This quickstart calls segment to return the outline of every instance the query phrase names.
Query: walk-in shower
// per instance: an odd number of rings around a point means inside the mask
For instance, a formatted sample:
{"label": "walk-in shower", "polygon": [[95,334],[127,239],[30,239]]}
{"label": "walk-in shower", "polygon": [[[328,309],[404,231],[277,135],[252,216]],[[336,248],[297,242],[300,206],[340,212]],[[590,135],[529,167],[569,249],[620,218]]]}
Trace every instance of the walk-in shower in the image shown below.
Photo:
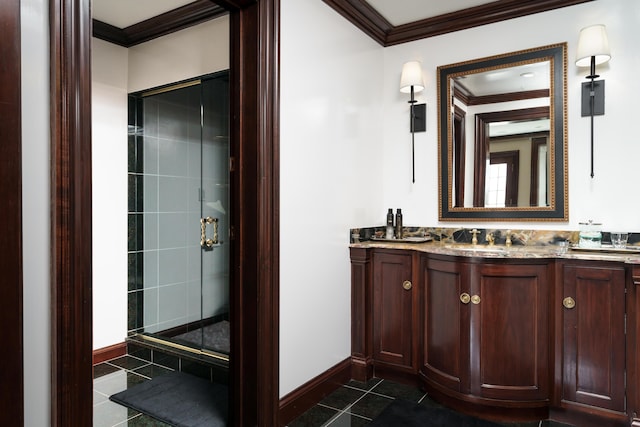
{"label": "walk-in shower", "polygon": [[229,278],[231,249],[229,238],[230,198],[229,161],[229,95],[228,72],[224,71],[198,79],[129,95],[128,266],[128,335],[137,339],[155,342],[229,362]]}

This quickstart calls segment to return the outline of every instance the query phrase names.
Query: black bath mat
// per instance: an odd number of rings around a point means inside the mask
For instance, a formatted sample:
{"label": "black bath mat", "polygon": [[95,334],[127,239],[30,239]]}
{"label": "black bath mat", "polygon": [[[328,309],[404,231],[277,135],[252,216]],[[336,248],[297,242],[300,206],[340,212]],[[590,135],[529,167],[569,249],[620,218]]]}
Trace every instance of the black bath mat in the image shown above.
{"label": "black bath mat", "polygon": [[227,425],[228,413],[228,390],[227,386],[211,382],[195,376],[176,371],[156,377],[148,381],[136,385],[124,391],[110,396],[110,400],[136,410],[168,424],[181,427],[223,427]]}
{"label": "black bath mat", "polygon": [[397,426],[410,427],[502,427],[498,424],[458,413],[445,408],[435,407],[431,407],[400,399],[396,399],[383,410],[367,427],[397,427]]}

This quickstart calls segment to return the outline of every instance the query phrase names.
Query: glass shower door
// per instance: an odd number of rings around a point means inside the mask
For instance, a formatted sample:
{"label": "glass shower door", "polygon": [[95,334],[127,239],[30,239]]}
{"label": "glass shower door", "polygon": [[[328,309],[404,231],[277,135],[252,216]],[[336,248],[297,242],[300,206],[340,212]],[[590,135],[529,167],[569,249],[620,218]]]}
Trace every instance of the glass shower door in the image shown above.
{"label": "glass shower door", "polygon": [[144,298],[136,304],[135,322],[142,323],[135,329],[147,336],[190,348],[196,351],[216,353],[224,359],[229,352],[229,201],[228,74],[224,72],[202,80],[184,83],[175,88],[167,88],[141,95],[137,103],[143,112],[137,116],[143,125],[141,150],[143,154],[142,181],[137,176],[132,183],[137,190],[136,197],[142,199],[142,224],[135,233],[143,243],[142,252],[144,267],[142,281]]}
{"label": "glass shower door", "polygon": [[229,329],[229,271],[230,263],[229,226],[230,195],[229,174],[228,100],[228,77],[214,78],[202,81],[202,167],[200,192],[201,204],[201,283],[202,345],[203,351],[225,354],[229,353],[230,340]]}

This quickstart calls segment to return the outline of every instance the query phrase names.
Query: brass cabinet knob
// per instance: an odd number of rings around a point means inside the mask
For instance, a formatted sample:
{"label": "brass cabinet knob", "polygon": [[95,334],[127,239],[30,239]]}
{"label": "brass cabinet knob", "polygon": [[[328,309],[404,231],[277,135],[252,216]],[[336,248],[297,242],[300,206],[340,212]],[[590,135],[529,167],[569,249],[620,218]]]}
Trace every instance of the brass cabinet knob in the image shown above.
{"label": "brass cabinet knob", "polygon": [[563,299],[563,306],[568,309],[572,309],[574,308],[576,304],[575,300],[571,297],[567,297]]}
{"label": "brass cabinet knob", "polygon": [[409,290],[412,288],[412,284],[411,281],[410,281],[406,280],[408,281],[404,281],[402,285],[404,289],[408,291]]}
{"label": "brass cabinet knob", "polygon": [[471,298],[469,294],[467,293],[462,293],[460,296],[460,300],[463,304],[467,304],[470,302]]}
{"label": "brass cabinet knob", "polygon": [[480,303],[481,300],[479,296],[477,295],[473,295],[471,298],[471,302],[476,305]]}

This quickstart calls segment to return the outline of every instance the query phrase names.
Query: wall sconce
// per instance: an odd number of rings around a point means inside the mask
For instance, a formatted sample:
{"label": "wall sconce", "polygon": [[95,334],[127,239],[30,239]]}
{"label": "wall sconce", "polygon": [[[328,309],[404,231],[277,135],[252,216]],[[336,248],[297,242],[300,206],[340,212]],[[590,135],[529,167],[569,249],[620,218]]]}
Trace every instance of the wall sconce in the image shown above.
{"label": "wall sconce", "polygon": [[583,28],[580,32],[577,50],[576,61],[576,66],[583,67],[590,66],[590,75],[585,77],[591,81],[582,84],[582,117],[590,116],[591,120],[591,177],[594,178],[594,161],[593,157],[594,149],[594,115],[604,115],[604,88],[605,84],[604,80],[593,80],[599,77],[596,73],[595,67],[599,64],[605,63],[611,58],[605,25],[598,24]]}
{"label": "wall sconce", "polygon": [[400,88],[400,92],[405,93],[410,93],[410,124],[410,129],[412,137],[412,182],[415,182],[415,132],[422,132],[426,131],[426,104],[421,104],[415,105],[416,102],[414,94],[425,89],[421,65],[419,61],[411,61],[404,64],[402,70]]}

